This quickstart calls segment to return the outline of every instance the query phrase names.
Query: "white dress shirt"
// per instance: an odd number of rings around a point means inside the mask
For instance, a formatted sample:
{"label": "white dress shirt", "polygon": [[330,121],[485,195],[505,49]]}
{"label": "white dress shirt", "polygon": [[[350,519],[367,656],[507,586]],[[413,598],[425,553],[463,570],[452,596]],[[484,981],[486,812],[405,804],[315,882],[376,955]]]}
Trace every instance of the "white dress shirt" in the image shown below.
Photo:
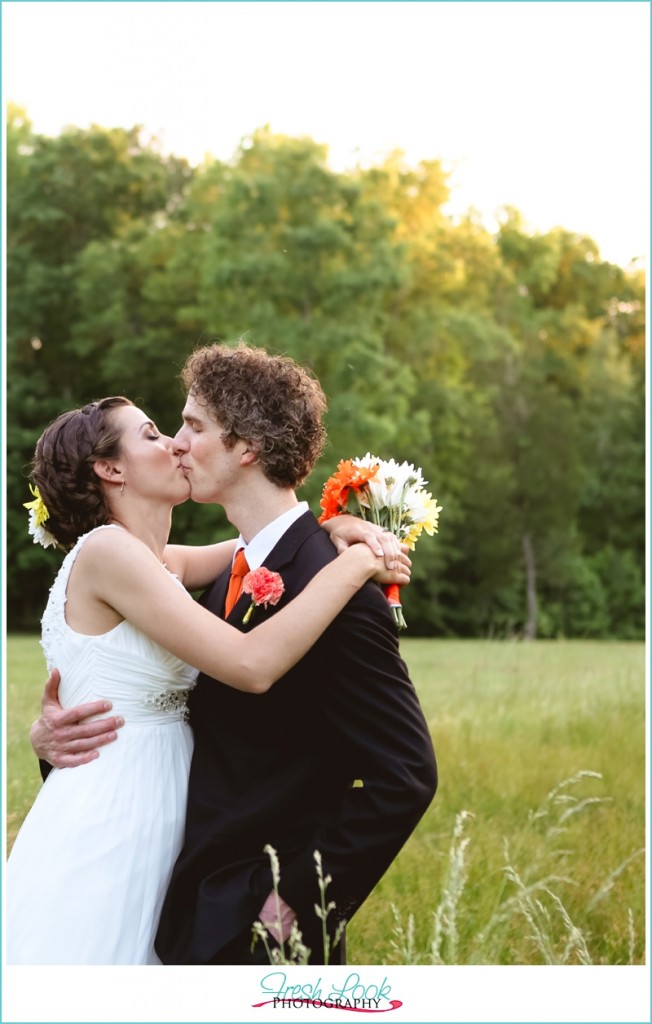
{"label": "white dress shirt", "polygon": [[305,501],[301,501],[295,506],[279,516],[256,534],[247,545],[240,534],[234,553],[234,557],[239,549],[244,548],[248,566],[250,570],[259,568],[284,534],[294,522],[309,510],[309,504]]}

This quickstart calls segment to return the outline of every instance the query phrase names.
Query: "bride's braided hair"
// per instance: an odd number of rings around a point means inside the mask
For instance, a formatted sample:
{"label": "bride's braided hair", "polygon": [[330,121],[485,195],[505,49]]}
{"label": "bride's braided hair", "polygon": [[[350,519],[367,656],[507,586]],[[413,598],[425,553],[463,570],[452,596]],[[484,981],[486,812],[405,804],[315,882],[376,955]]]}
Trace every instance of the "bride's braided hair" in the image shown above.
{"label": "bride's braided hair", "polygon": [[134,404],[120,395],[87,404],[83,408],[64,413],[48,426],[37,443],[31,469],[31,478],[38,488],[49,513],[46,527],[61,547],[67,550],[74,546],[78,538],[96,527],[108,522],[110,515],[99,478],[93,469],[93,464],[100,459],[118,458],[121,448],[121,433],[114,427],[112,413],[117,408]]}

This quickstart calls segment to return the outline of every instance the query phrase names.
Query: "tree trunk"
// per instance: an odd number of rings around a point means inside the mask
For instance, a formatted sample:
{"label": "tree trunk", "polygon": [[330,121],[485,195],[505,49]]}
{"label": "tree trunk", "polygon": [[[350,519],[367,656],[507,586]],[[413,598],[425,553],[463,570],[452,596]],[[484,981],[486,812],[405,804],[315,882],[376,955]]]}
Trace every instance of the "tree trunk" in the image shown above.
{"label": "tree trunk", "polygon": [[537,627],[537,605],[536,582],[536,570],[534,550],[530,533],[525,533],[522,538],[526,575],[526,592],[527,618],[524,631],[524,637],[527,641],[536,639]]}

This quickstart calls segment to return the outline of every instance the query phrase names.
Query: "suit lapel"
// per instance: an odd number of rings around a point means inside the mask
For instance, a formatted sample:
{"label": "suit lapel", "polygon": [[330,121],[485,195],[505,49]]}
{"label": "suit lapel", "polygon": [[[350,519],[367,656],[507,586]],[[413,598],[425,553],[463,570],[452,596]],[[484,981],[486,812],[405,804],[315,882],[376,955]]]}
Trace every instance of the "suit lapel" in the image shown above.
{"label": "suit lapel", "polygon": [[293,561],[301,547],[310,536],[321,529],[315,517],[311,511],[307,511],[297,520],[292,524],[273,549],[263,563],[269,570],[279,572]]}
{"label": "suit lapel", "polygon": [[[291,564],[307,538],[320,529],[318,522],[311,511],[307,511],[291,525],[272,550],[263,563],[270,571],[278,572],[283,575],[282,569]],[[200,603],[220,617],[224,619],[224,606],[231,572],[227,568],[216,580],[212,587],[203,594]],[[242,594],[232,610],[227,620],[232,625],[242,629],[242,621],[250,602],[250,595]],[[256,617],[252,616],[250,626],[256,625]]]}
{"label": "suit lapel", "polygon": [[224,609],[226,594],[230,577],[230,569],[226,569],[215,581],[201,596],[199,603],[219,617],[224,619]]}
{"label": "suit lapel", "polygon": [[[297,574],[291,572],[294,561],[307,539],[321,529],[312,512],[308,511],[291,525],[272,550],[262,564],[271,572],[278,572],[282,577],[286,590],[286,595],[277,606],[258,607],[247,625],[241,628],[247,631],[284,606],[296,595],[296,586],[291,585]],[[231,623],[238,626],[249,605],[250,599],[249,595],[242,595],[247,600],[240,599],[233,610],[232,617],[236,611],[240,616],[239,622]]]}

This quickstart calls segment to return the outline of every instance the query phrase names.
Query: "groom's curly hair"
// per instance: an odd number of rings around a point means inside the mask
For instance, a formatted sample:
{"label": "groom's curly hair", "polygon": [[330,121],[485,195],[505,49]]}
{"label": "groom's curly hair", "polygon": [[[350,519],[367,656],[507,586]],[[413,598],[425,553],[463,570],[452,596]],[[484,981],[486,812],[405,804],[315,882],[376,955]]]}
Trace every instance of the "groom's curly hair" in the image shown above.
{"label": "groom's curly hair", "polygon": [[318,381],[289,357],[268,354],[264,349],[252,347],[240,342],[234,347],[218,344],[202,347],[189,356],[180,375],[185,388],[223,429],[222,440],[228,449],[244,439],[257,454],[265,476],[278,486],[296,488],[305,480],[325,447],[326,433],[322,420],[327,407],[326,398]]}

